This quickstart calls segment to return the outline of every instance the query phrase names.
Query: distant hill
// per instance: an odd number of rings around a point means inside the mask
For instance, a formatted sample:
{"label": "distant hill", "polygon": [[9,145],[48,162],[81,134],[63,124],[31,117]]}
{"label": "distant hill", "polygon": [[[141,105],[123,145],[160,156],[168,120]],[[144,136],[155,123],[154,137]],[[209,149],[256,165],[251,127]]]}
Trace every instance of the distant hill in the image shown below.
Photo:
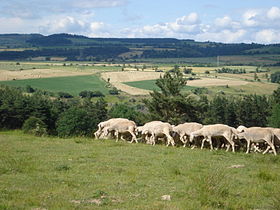
{"label": "distant hill", "polygon": [[47,36],[39,34],[2,34],[0,37],[0,60],[22,60],[31,59],[35,57],[44,57],[47,61],[51,56],[63,57],[67,60],[91,60],[95,61],[112,60],[142,59],[151,58],[182,58],[205,57],[209,57],[231,55],[248,55],[271,54],[280,54],[280,44],[263,45],[254,43],[250,44],[241,43],[237,44],[229,44],[210,42],[199,42],[190,39],[158,38],[91,38],[79,35],[63,34],[55,34]]}

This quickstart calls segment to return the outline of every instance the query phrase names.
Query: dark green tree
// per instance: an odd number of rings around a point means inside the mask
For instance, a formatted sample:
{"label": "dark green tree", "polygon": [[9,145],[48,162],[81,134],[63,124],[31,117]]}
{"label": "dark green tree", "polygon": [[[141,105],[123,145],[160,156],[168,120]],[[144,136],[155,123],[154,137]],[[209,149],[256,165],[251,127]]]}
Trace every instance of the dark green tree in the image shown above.
{"label": "dark green tree", "polygon": [[209,108],[207,113],[206,116],[208,116],[204,119],[204,123],[207,124],[224,123],[225,123],[225,116],[227,104],[227,98],[224,96],[222,96],[216,95],[209,104]]}
{"label": "dark green tree", "polygon": [[93,130],[92,121],[92,119],[84,109],[76,107],[71,107],[66,111],[61,114],[57,122],[57,132],[59,137],[80,136],[87,136],[91,134]]}
{"label": "dark green tree", "polygon": [[40,136],[47,135],[47,125],[40,119],[32,116],[25,120],[25,121],[22,128],[25,133],[27,133],[32,134],[36,136]]}
{"label": "dark green tree", "polygon": [[256,126],[263,126],[263,127],[267,125],[270,107],[269,106],[268,100],[266,96],[252,95],[246,95],[244,96],[236,102],[236,109],[237,121],[239,125],[244,125],[249,127]]}
{"label": "dark green tree", "polygon": [[160,88],[160,91],[154,91],[150,94],[152,99],[143,101],[147,106],[149,110],[151,120],[160,120],[168,122],[173,124],[177,124],[181,122],[192,121],[198,121],[198,103],[191,96],[182,93],[182,89],[186,84],[186,80],[183,75],[178,68],[174,68],[172,72],[166,72],[163,77],[161,77],[156,81],[156,85]]}
{"label": "dark green tree", "polygon": [[143,124],[144,119],[144,114],[136,110],[135,107],[127,105],[128,104],[120,104],[116,103],[118,104],[114,104],[111,109],[110,109],[108,113],[110,119],[111,118],[125,118],[133,121],[137,123],[135,124]]}
{"label": "dark green tree", "polygon": [[273,103],[275,103],[280,104],[280,87],[277,88],[277,89],[273,91],[273,93],[272,97]]}
{"label": "dark green tree", "polygon": [[269,126],[276,128],[280,128],[280,104],[274,104],[272,108],[271,115],[269,118]]}

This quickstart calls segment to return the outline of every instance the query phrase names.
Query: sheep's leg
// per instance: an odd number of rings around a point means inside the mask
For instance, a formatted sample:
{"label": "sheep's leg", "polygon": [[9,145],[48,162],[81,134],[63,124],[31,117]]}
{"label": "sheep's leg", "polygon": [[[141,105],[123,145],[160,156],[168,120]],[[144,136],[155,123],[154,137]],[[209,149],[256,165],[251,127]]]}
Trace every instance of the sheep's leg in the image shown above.
{"label": "sheep's leg", "polygon": [[175,144],[174,139],[169,135],[167,136],[168,142],[168,146],[171,142],[171,144],[174,148]]}
{"label": "sheep's leg", "polygon": [[230,148],[231,145],[230,144],[226,144],[226,152],[228,152]]}
{"label": "sheep's leg", "polygon": [[272,143],[274,142],[268,142],[267,140],[268,146],[264,153],[262,154],[265,154],[269,149],[270,147],[273,151],[274,155],[277,155],[274,144]]}
{"label": "sheep's leg", "polygon": [[229,144],[226,151],[228,151],[230,147],[231,144],[232,149],[232,152],[235,152],[235,144],[233,140],[231,139],[228,140],[228,141],[230,144],[230,146]]}
{"label": "sheep's leg", "polygon": [[119,138],[120,136],[118,131],[115,131],[116,138],[116,142],[120,141],[119,140]]}
{"label": "sheep's leg", "polygon": [[250,150],[250,142],[251,144],[250,140],[247,140],[247,149],[246,154],[248,154]]}
{"label": "sheep's leg", "polygon": [[156,138],[155,135],[156,134],[152,134],[150,138],[152,144],[154,147],[156,139],[154,138]]}
{"label": "sheep's leg", "polygon": [[275,147],[273,143],[272,142],[271,147],[273,151],[274,155],[277,155]]}
{"label": "sheep's leg", "polygon": [[126,139],[122,136],[124,135],[119,135],[121,136],[121,140],[126,141]]}
{"label": "sheep's leg", "polygon": [[189,140],[188,136],[185,135],[183,138],[185,139],[184,142],[183,148],[184,147],[186,147],[186,143],[187,144]]}
{"label": "sheep's leg", "polygon": [[134,140],[137,144],[138,143],[137,139],[134,133],[130,131],[129,133],[130,133],[132,137],[132,141],[131,139],[130,143],[133,143]]}
{"label": "sheep's leg", "polygon": [[184,135],[180,135],[180,140],[183,144],[183,147],[187,146],[186,145],[186,141],[184,139]]}
{"label": "sheep's leg", "polygon": [[205,140],[206,142],[207,137],[206,137],[202,140],[201,149],[203,149],[204,145]]}
{"label": "sheep's leg", "polygon": [[213,148],[211,135],[209,138],[208,136],[208,141],[210,145],[210,149],[212,152]]}
{"label": "sheep's leg", "polygon": [[269,151],[269,150],[271,147],[268,143],[266,150],[262,153],[265,154]]}

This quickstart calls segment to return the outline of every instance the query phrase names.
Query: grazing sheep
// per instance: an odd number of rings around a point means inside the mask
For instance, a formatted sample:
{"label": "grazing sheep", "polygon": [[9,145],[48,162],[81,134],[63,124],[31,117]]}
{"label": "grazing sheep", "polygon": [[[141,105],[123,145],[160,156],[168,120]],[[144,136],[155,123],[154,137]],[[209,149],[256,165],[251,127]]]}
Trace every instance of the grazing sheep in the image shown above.
{"label": "grazing sheep", "polygon": [[131,135],[131,139],[130,143],[132,143],[134,140],[137,144],[138,142],[135,133],[135,131],[137,127],[135,123],[133,121],[125,119],[119,119],[112,121],[108,127],[107,125],[104,129],[105,133],[109,134],[110,133],[114,133],[116,137],[116,143],[120,138],[124,140],[124,136],[126,136],[129,134]]}
{"label": "grazing sheep", "polygon": [[244,126],[240,126],[237,128],[238,134],[238,136],[241,140],[242,138],[245,139],[247,142],[247,149],[246,154],[250,152],[250,149],[251,143],[260,143],[264,142],[267,143],[267,147],[263,154],[267,153],[270,148],[273,150],[274,155],[277,155],[274,144],[274,135],[271,129],[270,128],[254,127],[247,128]]}
{"label": "grazing sheep", "polygon": [[172,131],[172,127],[169,123],[165,123],[160,121],[154,121],[147,123],[143,126],[142,131],[142,135],[143,139],[147,141],[149,144],[149,142],[153,145],[155,145],[156,140],[159,138],[163,138],[167,139],[167,146],[169,146],[171,144],[173,147],[175,144],[173,137],[171,135]]}
{"label": "grazing sheep", "polygon": [[204,142],[207,141],[209,142],[211,150],[213,150],[212,137],[219,137],[221,136],[225,138],[231,146],[232,148],[232,152],[235,152],[235,144],[233,140],[234,138],[234,132],[232,128],[226,125],[220,124],[216,124],[212,125],[208,125],[204,126],[199,130],[192,132],[190,136],[190,142],[192,142],[194,138],[194,137],[203,136],[204,138],[202,141],[201,149],[203,149],[204,145]]}
{"label": "grazing sheep", "polygon": [[280,142],[280,128],[273,128],[269,127],[269,129],[273,132],[274,136],[278,141],[279,144]]}
{"label": "grazing sheep", "polygon": [[94,134],[95,138],[98,139],[102,136],[104,137],[105,135],[104,128],[110,125],[110,122],[111,124],[114,120],[119,119],[123,119],[121,118],[114,118],[110,119],[106,121],[100,122],[98,125],[98,129]]}
{"label": "grazing sheep", "polygon": [[118,141],[120,137],[123,139],[124,135],[129,134],[131,135],[132,139],[132,141],[138,142],[135,135],[136,124],[134,122],[127,119],[121,118],[113,118],[106,121],[102,122],[98,124],[98,129],[94,134],[96,139],[98,139],[102,136],[107,136],[110,134],[116,136],[117,140]]}
{"label": "grazing sheep", "polygon": [[188,123],[186,123],[180,124],[174,127],[173,128],[174,135],[173,137],[179,136],[180,141],[182,142],[184,147],[185,147],[189,139],[191,133],[200,129],[204,126],[203,125],[198,123],[192,122]]}

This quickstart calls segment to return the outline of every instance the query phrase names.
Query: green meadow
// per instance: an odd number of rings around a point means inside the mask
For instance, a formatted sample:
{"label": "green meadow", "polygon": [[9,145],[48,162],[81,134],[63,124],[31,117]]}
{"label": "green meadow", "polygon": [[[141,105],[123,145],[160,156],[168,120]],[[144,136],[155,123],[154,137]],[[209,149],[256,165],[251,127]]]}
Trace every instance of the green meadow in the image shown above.
{"label": "green meadow", "polygon": [[1,81],[0,84],[3,84],[18,87],[25,87],[29,85],[34,88],[40,89],[41,90],[45,90],[53,92],[66,92],[74,95],[78,95],[81,91],[86,90],[96,91],[100,91],[104,94],[108,94],[108,89],[104,86],[106,86],[106,82],[105,82],[95,75],[87,75],[85,76],[77,76],[59,77],[47,78],[31,79],[19,80],[5,81]]}
{"label": "green meadow", "polygon": [[[37,137],[24,134],[20,131],[0,131],[0,209],[279,209],[280,203],[280,191],[279,187],[280,181],[280,157],[269,154],[265,155],[259,154],[246,154],[242,152],[232,153],[221,150],[214,151],[177,147],[173,148],[160,145],[130,144],[122,141],[117,143],[112,140],[95,140],[91,138],[76,138],[62,139],[50,137]],[[163,195],[169,195],[171,200],[162,200]]]}

